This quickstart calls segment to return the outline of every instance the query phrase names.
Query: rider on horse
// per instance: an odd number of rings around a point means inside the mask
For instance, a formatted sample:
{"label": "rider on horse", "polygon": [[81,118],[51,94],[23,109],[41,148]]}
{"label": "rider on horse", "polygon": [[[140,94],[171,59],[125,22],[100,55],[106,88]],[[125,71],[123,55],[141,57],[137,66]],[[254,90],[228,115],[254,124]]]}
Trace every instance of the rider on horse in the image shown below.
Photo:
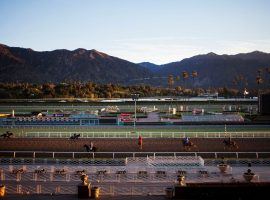
{"label": "rider on horse", "polygon": [[223,142],[226,144],[230,145],[234,143],[233,142],[231,138],[231,137],[226,138],[228,139],[225,138]]}
{"label": "rider on horse", "polygon": [[91,152],[93,149],[94,145],[92,141],[91,140],[89,147]]}
{"label": "rider on horse", "polygon": [[141,135],[139,135],[138,142],[139,148],[142,149],[143,141],[143,139]]}
{"label": "rider on horse", "polygon": [[188,145],[190,141],[188,137],[186,136],[183,140],[185,145]]}

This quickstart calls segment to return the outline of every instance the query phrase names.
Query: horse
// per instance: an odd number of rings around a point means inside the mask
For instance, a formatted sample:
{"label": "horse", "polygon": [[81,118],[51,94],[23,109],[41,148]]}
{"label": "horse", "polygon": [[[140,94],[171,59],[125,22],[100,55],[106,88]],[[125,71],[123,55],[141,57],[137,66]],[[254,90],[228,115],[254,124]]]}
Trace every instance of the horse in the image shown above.
{"label": "horse", "polygon": [[192,142],[189,140],[188,142],[184,140],[182,141],[184,149],[186,150],[190,150],[192,148],[197,148],[197,145],[196,145]]}
{"label": "horse", "polygon": [[239,148],[235,141],[232,141],[229,137],[228,139],[224,139],[223,141],[224,147],[224,149],[227,147],[231,149],[238,149]]}
{"label": "horse", "polygon": [[1,135],[0,136],[1,138],[2,136],[5,140],[5,138],[9,138],[14,135],[12,134],[14,133],[7,131],[5,131],[7,132]]}
{"label": "horse", "polygon": [[78,134],[74,133],[73,136],[72,135],[69,139],[73,140],[78,139],[79,139],[80,135],[81,134]]}
{"label": "horse", "polygon": [[97,147],[93,146],[91,150],[90,145],[85,144],[83,147],[84,147],[87,152],[95,152],[99,149]]}

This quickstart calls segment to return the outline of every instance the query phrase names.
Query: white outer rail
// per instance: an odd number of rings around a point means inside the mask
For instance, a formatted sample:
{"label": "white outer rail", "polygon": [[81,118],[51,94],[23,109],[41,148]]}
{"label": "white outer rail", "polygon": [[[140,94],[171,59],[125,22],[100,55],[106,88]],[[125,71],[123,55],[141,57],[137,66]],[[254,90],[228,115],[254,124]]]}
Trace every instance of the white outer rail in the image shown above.
{"label": "white outer rail", "polygon": [[[218,158],[218,155],[230,155],[234,154],[237,159],[239,158],[239,155],[247,154],[251,154],[255,155],[256,158],[262,158],[258,155],[263,154],[269,154],[270,157],[270,152],[62,152],[42,151],[0,151],[0,156],[5,158],[4,154],[12,155],[8,157],[19,158],[23,158],[17,155],[28,154],[29,156],[27,157],[38,158],[37,154],[45,154],[49,157],[46,158],[74,158],[72,159],[79,158],[75,156],[78,155],[84,155],[89,157],[90,154],[92,158],[99,158],[103,156],[101,155],[106,155],[106,158],[112,158],[112,159],[119,158],[124,158],[129,157],[126,155],[129,155],[134,158],[138,157],[157,156],[188,156],[186,155],[193,156],[197,156],[205,154],[210,155],[208,154],[213,154],[213,158]],[[60,156],[58,156],[62,154],[69,155],[71,156],[66,157]],[[108,157],[108,155],[111,155],[111,157]],[[43,158],[45,157],[40,157]]]}
{"label": "white outer rail", "polygon": [[74,134],[80,134],[81,139],[82,138],[136,138],[140,135],[141,135],[145,138],[183,138],[187,136],[191,138],[222,138],[230,136],[233,138],[270,138],[270,133],[269,131],[253,132],[226,132],[228,133],[222,132],[83,132],[79,131],[65,132],[40,132],[36,131],[34,132],[21,132],[14,135],[17,137],[42,138],[68,138],[72,136]]}

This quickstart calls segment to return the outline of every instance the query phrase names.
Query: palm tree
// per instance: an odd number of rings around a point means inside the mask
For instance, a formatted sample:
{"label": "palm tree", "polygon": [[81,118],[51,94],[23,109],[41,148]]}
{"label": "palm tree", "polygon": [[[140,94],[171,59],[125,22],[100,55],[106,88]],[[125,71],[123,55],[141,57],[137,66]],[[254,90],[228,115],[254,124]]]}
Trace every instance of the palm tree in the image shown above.
{"label": "palm tree", "polygon": [[186,87],[185,80],[188,79],[189,75],[187,71],[183,71],[182,74],[183,79],[184,83],[185,88]]}
{"label": "palm tree", "polygon": [[168,85],[171,90],[174,84],[174,79],[173,75],[169,75],[168,78]]}
{"label": "palm tree", "polygon": [[184,84],[183,93],[185,97],[186,82],[186,79],[188,79],[189,75],[187,71],[183,71],[182,74],[182,76]]}
{"label": "palm tree", "polygon": [[263,83],[263,80],[261,76],[257,76],[256,79],[256,83],[259,85]]}
{"label": "palm tree", "polygon": [[175,80],[178,82],[180,81],[180,76],[178,76],[180,75],[176,76]]}
{"label": "palm tree", "polygon": [[194,80],[198,75],[197,71],[195,71],[193,70],[191,74],[193,81],[193,92],[191,93],[194,93]]}
{"label": "palm tree", "polygon": [[239,94],[242,94],[242,90],[243,92],[246,88],[248,84],[247,80],[248,79],[243,76],[245,75],[239,74],[241,75],[236,75],[233,80],[233,84],[236,86],[236,90],[237,89]]}
{"label": "palm tree", "polygon": [[[172,96],[172,88],[174,84],[174,79],[173,75],[169,75],[168,78],[168,85],[170,89],[171,94]],[[170,107],[171,109],[172,105],[172,97],[171,99],[171,103]],[[170,113],[170,109],[169,110]]]}
{"label": "palm tree", "polygon": [[260,86],[263,82],[262,75],[262,70],[260,69],[258,70],[257,71],[256,82],[258,86],[258,97],[259,99],[260,91]]}
{"label": "palm tree", "polygon": [[266,73],[265,78],[265,82],[267,88],[267,84],[270,84],[270,67],[266,67],[265,70],[265,75]]}

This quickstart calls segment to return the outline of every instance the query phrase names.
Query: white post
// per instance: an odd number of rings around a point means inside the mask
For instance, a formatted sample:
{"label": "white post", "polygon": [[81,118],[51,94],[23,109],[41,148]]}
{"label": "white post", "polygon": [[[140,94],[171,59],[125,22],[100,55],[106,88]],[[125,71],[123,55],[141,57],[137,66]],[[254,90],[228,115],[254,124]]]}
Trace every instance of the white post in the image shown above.
{"label": "white post", "polygon": [[225,130],[225,135],[227,131],[226,125],[226,123],[224,128]]}
{"label": "white post", "polygon": [[135,131],[136,121],[136,99],[134,100],[135,104],[134,117],[134,129]]}
{"label": "white post", "polygon": [[16,180],[17,182],[21,181],[21,173],[19,171],[16,175]]}
{"label": "white post", "polygon": [[21,194],[22,190],[22,185],[17,185],[17,194]]}
{"label": "white post", "polygon": [[33,177],[34,181],[37,181],[37,173],[33,173]]}
{"label": "white post", "polygon": [[70,180],[70,174],[68,172],[66,175],[66,181],[69,182]]}
{"label": "white post", "polygon": [[4,171],[2,170],[0,170],[0,176],[1,174],[0,180],[3,181],[5,180],[4,173]]}
{"label": "white post", "polygon": [[54,179],[53,172],[51,172],[50,175],[50,181],[52,182]]}

